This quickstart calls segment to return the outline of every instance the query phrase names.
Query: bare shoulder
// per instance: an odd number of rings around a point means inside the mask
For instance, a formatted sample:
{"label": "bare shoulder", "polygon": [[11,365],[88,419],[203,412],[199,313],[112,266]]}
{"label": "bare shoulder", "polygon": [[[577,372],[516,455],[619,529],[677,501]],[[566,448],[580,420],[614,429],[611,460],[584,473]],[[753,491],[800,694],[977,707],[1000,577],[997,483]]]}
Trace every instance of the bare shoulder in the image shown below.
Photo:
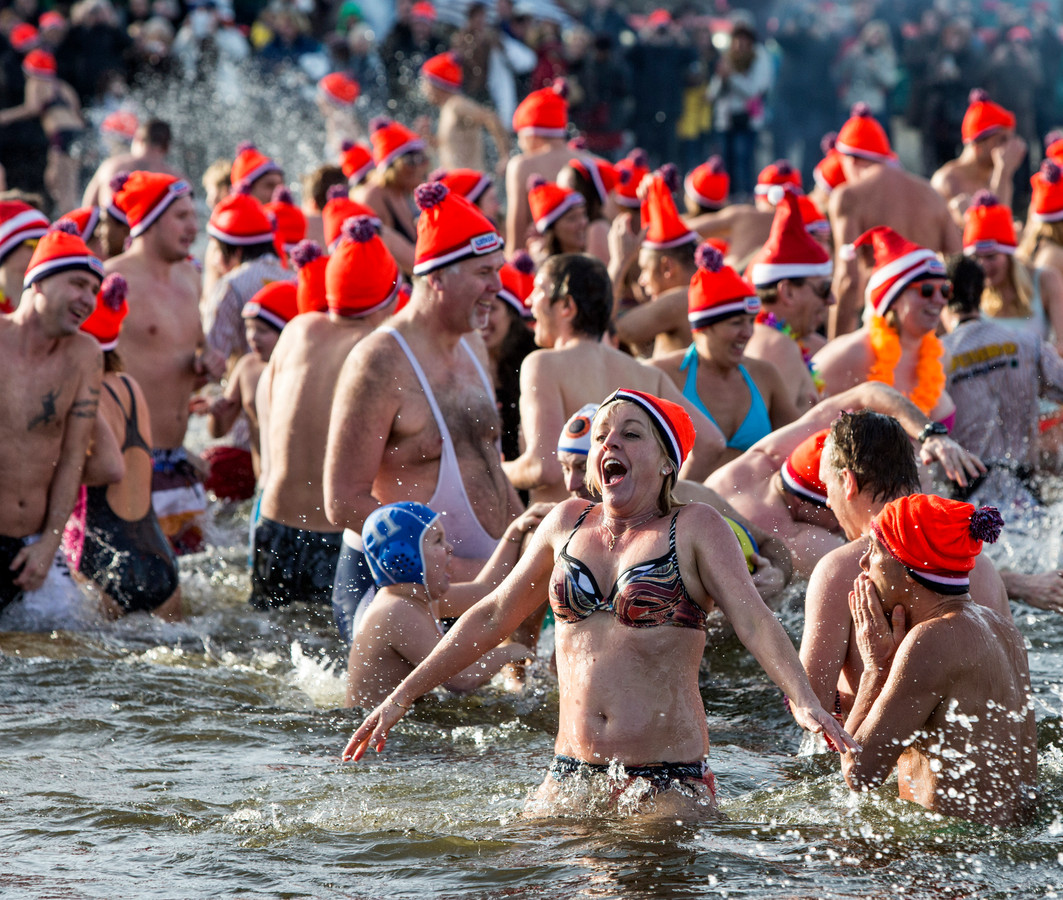
{"label": "bare shoulder", "polygon": [[860,571],[859,561],[864,551],[866,542],[859,539],[847,543],[828,552],[816,565],[810,578],[806,602],[815,596],[820,600],[841,599],[839,608],[846,607],[848,593]]}
{"label": "bare shoulder", "polygon": [[815,354],[814,361],[821,366],[860,362],[867,357],[869,352],[869,346],[866,333],[861,329],[835,338],[827,342],[822,349]]}
{"label": "bare shoulder", "polygon": [[687,351],[683,350],[677,350],[659,357],[655,357],[648,360],[646,364],[660,370],[669,376],[673,378],[677,377],[684,358]]}
{"label": "bare shoulder", "polygon": [[937,191],[946,196],[951,196],[955,191],[954,178],[955,160],[950,160],[944,164],[932,174],[930,181],[930,185]]}

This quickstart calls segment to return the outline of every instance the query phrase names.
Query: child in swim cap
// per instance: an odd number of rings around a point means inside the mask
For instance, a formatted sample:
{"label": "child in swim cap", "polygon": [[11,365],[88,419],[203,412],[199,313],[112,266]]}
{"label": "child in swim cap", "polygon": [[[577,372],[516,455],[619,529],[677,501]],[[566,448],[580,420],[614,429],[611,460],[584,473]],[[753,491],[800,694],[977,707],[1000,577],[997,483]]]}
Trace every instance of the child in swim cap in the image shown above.
{"label": "child in swim cap", "polygon": [[[367,517],[362,532],[365,557],[378,590],[354,633],[348,663],[347,706],[376,707],[434,648],[445,633],[441,619],[458,617],[490,592],[518,560],[525,533],[532,532],[549,508],[548,504],[536,504],[509,525],[495,550],[474,581],[451,584],[449,566],[453,548],[446,539],[442,517],[424,504],[406,501],[380,507]],[[479,660],[443,685],[451,691],[469,691],[487,682],[506,664],[527,658],[532,653],[522,644],[504,643],[484,654]]]}

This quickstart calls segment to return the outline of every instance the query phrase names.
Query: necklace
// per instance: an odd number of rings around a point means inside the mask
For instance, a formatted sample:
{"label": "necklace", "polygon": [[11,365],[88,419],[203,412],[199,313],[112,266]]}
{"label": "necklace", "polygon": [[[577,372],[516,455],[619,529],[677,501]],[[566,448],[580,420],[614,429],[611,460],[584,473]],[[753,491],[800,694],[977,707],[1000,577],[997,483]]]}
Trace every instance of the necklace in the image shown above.
{"label": "necklace", "polygon": [[[926,415],[935,407],[944,387],[946,378],[941,360],[944,351],[940,341],[933,332],[929,332],[921,340],[916,359],[916,385],[908,396]],[[902,350],[899,338],[882,316],[871,317],[869,324],[869,340],[875,359],[866,379],[893,386],[895,369],[902,356]]]}
{"label": "necklace", "polygon": [[797,345],[801,353],[803,362],[810,374],[815,387],[818,393],[822,394],[825,383],[823,378],[812,359],[812,355],[800,340],[795,335],[791,326],[781,321],[771,312],[762,310],[755,318],[756,324],[765,325],[792,339]]}
{"label": "necklace", "polygon": [[628,524],[623,530],[618,533],[614,533],[605,522],[605,516],[604,511],[601,522],[602,526],[609,533],[610,537],[608,548],[611,552],[613,550],[616,542],[621,536],[629,531],[641,526],[652,519],[658,517],[658,513],[654,510],[635,521]]}

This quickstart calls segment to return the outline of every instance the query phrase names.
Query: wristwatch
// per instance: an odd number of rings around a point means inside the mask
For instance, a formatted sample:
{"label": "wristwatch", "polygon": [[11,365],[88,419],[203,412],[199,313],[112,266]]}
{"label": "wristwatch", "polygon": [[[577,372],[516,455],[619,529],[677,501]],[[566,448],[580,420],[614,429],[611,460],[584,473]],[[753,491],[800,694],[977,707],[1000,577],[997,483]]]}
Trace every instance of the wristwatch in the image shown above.
{"label": "wristwatch", "polygon": [[949,429],[944,423],[936,421],[929,421],[924,426],[918,435],[917,440],[921,443],[934,436],[945,436],[949,434]]}

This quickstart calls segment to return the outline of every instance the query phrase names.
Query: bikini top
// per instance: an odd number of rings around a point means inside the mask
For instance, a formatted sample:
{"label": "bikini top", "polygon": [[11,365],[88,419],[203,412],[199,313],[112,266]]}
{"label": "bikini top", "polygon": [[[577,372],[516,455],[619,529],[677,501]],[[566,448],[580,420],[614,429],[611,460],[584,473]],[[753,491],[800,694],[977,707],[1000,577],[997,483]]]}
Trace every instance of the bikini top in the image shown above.
{"label": "bikini top", "polygon": [[691,600],[682,581],[675,543],[676,511],[670,523],[668,552],[658,558],[631,566],[619,575],[608,597],[604,597],[592,573],[583,562],[569,555],[567,549],[571,539],[595,504],[590,504],[580,515],[556,561],[549,589],[550,602],[556,622],[576,624],[599,610],[610,611],[621,625],[639,628],[666,625],[703,629],[707,618],[705,611]]}
{"label": "bikini top", "polygon": [[[760,391],[744,366],[739,365],[738,369],[751,395],[751,405],[743,421],[727,441],[726,446],[743,452],[772,431],[772,426],[769,413]],[[684,396],[689,400],[714,423],[718,425],[712,414],[702,400],[697,390],[698,355],[695,345],[691,345],[685,355],[679,371],[687,370],[688,374],[683,389]]]}

